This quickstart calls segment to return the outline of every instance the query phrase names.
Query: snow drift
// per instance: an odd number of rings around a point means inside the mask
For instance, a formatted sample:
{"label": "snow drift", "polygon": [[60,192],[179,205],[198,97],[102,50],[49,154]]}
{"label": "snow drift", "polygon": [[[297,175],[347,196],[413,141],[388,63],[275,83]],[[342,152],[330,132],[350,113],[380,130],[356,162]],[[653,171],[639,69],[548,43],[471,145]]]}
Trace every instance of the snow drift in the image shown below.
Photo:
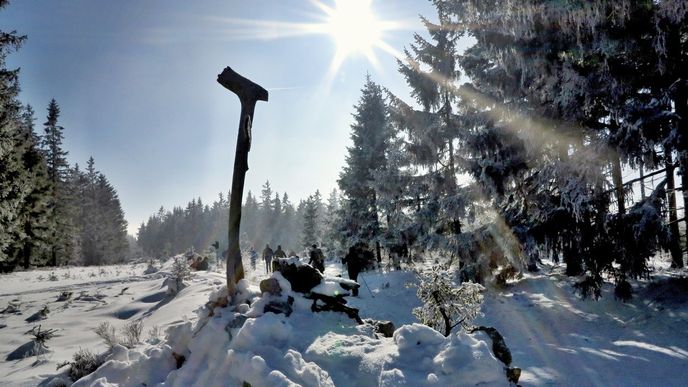
{"label": "snow drift", "polygon": [[[116,346],[98,370],[76,382],[73,386],[156,386],[220,386],[249,384],[254,387],[267,386],[331,386],[462,385],[506,385],[503,366],[491,353],[487,344],[463,333],[446,337],[428,327],[419,324],[403,325],[395,331],[392,338],[378,337],[372,325],[360,325],[342,313],[331,312],[313,313],[310,308],[313,301],[292,290],[290,284],[277,272],[272,277],[280,283],[281,296],[263,293],[243,280],[239,284],[240,293],[232,300],[228,299],[225,286],[217,286],[211,294],[208,304],[197,311],[199,317],[196,323],[183,322],[168,328],[166,341],[154,345],[148,344],[132,349]],[[267,304],[289,303],[293,309],[289,316],[262,311]]]}

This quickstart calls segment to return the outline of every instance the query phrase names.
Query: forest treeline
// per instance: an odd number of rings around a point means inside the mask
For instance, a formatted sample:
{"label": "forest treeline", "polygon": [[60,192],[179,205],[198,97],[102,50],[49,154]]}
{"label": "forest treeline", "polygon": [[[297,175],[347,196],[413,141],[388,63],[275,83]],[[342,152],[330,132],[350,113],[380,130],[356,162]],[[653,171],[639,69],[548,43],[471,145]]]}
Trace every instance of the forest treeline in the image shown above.
{"label": "forest treeline", "polygon": [[[319,190],[296,205],[292,204],[287,193],[281,194],[272,190],[270,182],[266,180],[258,198],[249,190],[242,208],[241,237],[241,247],[245,252],[253,248],[259,253],[267,243],[274,249],[280,244],[285,251],[299,254],[311,244],[322,244],[328,252],[334,253],[334,244],[328,231],[338,208],[338,195],[335,189],[325,202]],[[146,254],[156,257],[165,257],[190,250],[201,251],[207,250],[217,241],[219,253],[227,249],[229,206],[229,194],[218,193],[218,199],[210,204],[204,204],[201,198],[194,199],[184,207],[175,207],[171,210],[166,210],[162,207],[146,221],[141,224],[138,231],[138,244]]]}
{"label": "forest treeline", "polygon": [[[422,19],[428,31],[416,35],[397,63],[415,101],[405,101],[367,78],[355,110],[347,159],[338,181],[341,194],[323,214],[319,231],[314,238],[336,253],[362,241],[380,254],[444,257],[438,262],[459,272],[461,278],[482,281],[529,269],[534,271],[542,258],[565,262],[567,274],[581,277],[578,287],[584,295],[599,296],[603,280],[614,279],[620,293],[629,288],[627,280],[648,274],[648,260],[661,250],[670,252],[673,267],[683,267],[686,248],[678,223],[686,221],[685,210],[677,207],[677,194],[687,203],[688,161],[688,8],[683,0],[558,2],[493,0],[434,0],[438,22]],[[249,193],[242,218],[242,240],[259,248],[265,242],[302,247],[307,245],[303,238],[307,199],[294,210],[286,200],[263,195],[260,203]],[[202,206],[198,200],[187,208],[158,213],[141,227],[140,239],[161,223],[173,229],[176,223],[167,219],[193,218]],[[225,213],[203,223],[214,230],[209,240],[225,240],[226,200],[222,199],[202,211],[210,215],[217,206]],[[190,246],[196,242],[182,240],[176,250]],[[644,180],[650,176],[659,180],[649,186]],[[624,173],[639,177],[623,182]],[[459,49],[458,42],[470,42],[468,48]],[[165,242],[174,247],[176,236]]]}
{"label": "forest treeline", "polygon": [[[127,224],[115,189],[101,172],[97,171],[92,157],[88,160],[86,170],[81,170],[78,165],[70,166],[66,160],[67,152],[63,148],[64,128],[59,124],[60,108],[54,99],[48,104],[46,121],[42,125],[42,134],[36,134],[35,113],[31,105],[19,101],[19,70],[6,68],[6,56],[18,48],[26,38],[14,32],[0,31],[0,270],[9,272],[19,265],[25,268],[32,266],[75,264],[87,265],[120,262],[127,258],[129,247],[126,231]],[[0,0],[0,8],[6,5],[6,1]]]}

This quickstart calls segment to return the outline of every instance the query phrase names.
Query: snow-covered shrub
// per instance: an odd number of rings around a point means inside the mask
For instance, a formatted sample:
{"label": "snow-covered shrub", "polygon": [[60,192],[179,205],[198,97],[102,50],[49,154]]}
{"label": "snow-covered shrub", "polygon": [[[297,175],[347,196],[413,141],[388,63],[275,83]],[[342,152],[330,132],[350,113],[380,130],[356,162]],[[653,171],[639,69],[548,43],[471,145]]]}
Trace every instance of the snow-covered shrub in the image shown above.
{"label": "snow-covered shrub", "polygon": [[183,281],[191,278],[191,272],[189,267],[185,258],[181,256],[178,256],[174,258],[173,264],[171,270],[171,276],[175,281],[177,285],[177,291],[182,289],[184,286]]}
{"label": "snow-covered shrub", "polygon": [[128,348],[131,348],[141,343],[141,336],[143,329],[143,324],[141,320],[135,320],[125,324],[122,328],[122,333],[124,337],[122,344],[123,345]]}
{"label": "snow-covered shrub", "polygon": [[65,362],[57,364],[57,370],[68,365],[70,366],[69,373],[69,377],[72,381],[76,381],[83,377],[92,373],[104,363],[104,355],[99,355],[87,349],[79,349],[73,356],[73,360],[70,362]]}
{"label": "snow-covered shrub", "polygon": [[49,276],[48,275],[48,280],[51,281],[58,281],[59,279],[56,273],[55,272],[51,272]]}
{"label": "snow-covered shrub", "polygon": [[115,328],[108,322],[103,322],[98,325],[94,331],[97,335],[103,339],[109,350],[117,345],[121,345],[127,348],[132,348],[141,343],[141,336],[143,329],[143,325],[141,320],[135,320],[126,324],[120,329],[120,333],[118,334]]}
{"label": "snow-covered shrub", "polygon": [[471,329],[473,320],[479,316],[483,297],[481,293],[484,289],[482,285],[470,282],[465,282],[457,286],[452,283],[449,272],[445,267],[438,265],[427,271],[419,274],[419,279],[417,295],[424,305],[413,309],[413,314],[424,324],[443,333],[448,337],[453,328],[459,325],[466,330]]}
{"label": "snow-covered shrub", "polygon": [[56,331],[55,329],[41,330],[41,325],[37,325],[39,326],[35,326],[25,334],[29,334],[33,336],[33,341],[43,344],[47,341],[54,337]]}
{"label": "snow-covered shrub", "polygon": [[162,332],[159,326],[158,325],[154,325],[153,327],[149,329],[148,334],[148,338],[146,341],[151,344],[157,344],[161,342],[162,340]]}
{"label": "snow-covered shrub", "polygon": [[151,260],[148,264],[147,268],[145,269],[143,273],[144,275],[153,274],[159,271],[159,270],[155,265],[153,260]]}
{"label": "snow-covered shrub", "polygon": [[108,349],[112,349],[116,345],[120,343],[120,339],[117,335],[117,333],[114,327],[111,323],[107,322],[102,322],[93,330],[105,343],[108,347]]}
{"label": "snow-covered shrub", "polygon": [[43,355],[49,352],[48,346],[46,345],[47,341],[53,338],[57,330],[53,329],[41,330],[41,325],[39,325],[24,333],[33,336],[31,340],[23,345],[20,346],[6,356],[5,360],[11,361],[18,360],[33,356],[37,356],[37,363],[41,363],[45,361]]}

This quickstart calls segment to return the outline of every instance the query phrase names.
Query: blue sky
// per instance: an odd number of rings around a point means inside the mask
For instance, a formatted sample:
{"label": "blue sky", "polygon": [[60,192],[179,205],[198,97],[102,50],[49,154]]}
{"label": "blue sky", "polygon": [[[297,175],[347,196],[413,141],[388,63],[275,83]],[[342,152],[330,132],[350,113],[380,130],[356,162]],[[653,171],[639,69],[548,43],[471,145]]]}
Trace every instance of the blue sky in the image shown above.
{"label": "blue sky", "polygon": [[[207,204],[217,198],[218,191],[227,192],[230,186],[239,111],[239,100],[215,82],[217,74],[227,65],[270,90],[270,102],[258,104],[254,118],[253,139],[245,190],[259,191],[266,179],[278,192],[287,192],[294,203],[319,189],[326,194],[334,188],[345,157],[353,108],[368,71],[374,80],[408,101],[412,100],[392,54],[376,49],[376,67],[363,55],[348,56],[330,80],[327,73],[337,48],[331,36],[321,34],[274,38],[279,33],[255,34],[256,28],[245,30],[255,20],[268,20],[295,23],[321,23],[326,15],[313,1],[262,0],[166,1],[94,1],[90,0],[40,1],[14,1],[0,13],[0,28],[28,35],[27,43],[7,60],[11,67],[21,67],[22,102],[32,104],[37,112],[38,131],[42,131],[48,101],[55,97],[62,108],[61,124],[65,127],[65,149],[69,151],[69,162],[83,165],[92,154],[98,169],[107,175],[119,193],[131,233],[161,205],[170,208],[200,196]],[[434,19],[434,9],[428,0],[372,0],[372,9],[378,19],[408,21],[404,29],[384,32],[384,41],[398,51],[413,41],[413,31],[424,31],[418,14]],[[333,7],[332,0],[322,2]]]}

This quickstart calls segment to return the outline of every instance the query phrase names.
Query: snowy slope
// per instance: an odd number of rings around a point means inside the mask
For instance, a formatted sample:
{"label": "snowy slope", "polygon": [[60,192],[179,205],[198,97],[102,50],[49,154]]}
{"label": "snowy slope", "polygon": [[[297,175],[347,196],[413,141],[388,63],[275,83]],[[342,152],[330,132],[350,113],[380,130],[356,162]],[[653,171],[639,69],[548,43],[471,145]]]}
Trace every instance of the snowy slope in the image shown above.
{"label": "snowy slope", "polygon": [[[172,386],[240,386],[244,381],[253,386],[394,386],[404,384],[416,386],[425,385],[506,385],[502,364],[492,356],[486,343],[464,334],[446,338],[434,330],[419,324],[402,325],[391,338],[378,337],[370,325],[359,325],[344,314],[331,312],[313,313],[311,309],[312,302],[299,293],[292,292],[289,284],[278,272],[274,276],[283,290],[280,297],[263,294],[245,281],[239,284],[242,291],[236,309],[216,307],[211,316],[202,311],[197,324],[181,324],[171,329],[168,341],[161,345],[127,351],[121,348],[95,373],[79,381],[75,386],[114,384],[126,386],[162,384]],[[293,312],[289,315],[262,312],[265,304],[272,302],[285,302],[293,297]],[[185,356],[182,368],[175,369],[171,353]],[[223,298],[222,287],[210,296],[211,301]],[[241,303],[242,299],[251,300],[251,306]]]}
{"label": "snowy slope", "polygon": [[[79,348],[86,348],[101,352],[107,347],[92,330],[101,322],[109,321],[117,328],[134,319],[142,318],[144,323],[144,336],[154,325],[163,330],[168,326],[182,321],[195,319],[194,310],[203,305],[211,288],[224,281],[224,276],[217,273],[199,273],[191,280],[192,286],[183,290],[179,297],[170,300],[165,298],[165,289],[161,288],[164,274],[143,275],[146,264],[81,268],[61,268],[54,271],[58,280],[52,281],[47,279],[53,271],[40,271],[18,272],[2,276],[0,280],[0,311],[13,301],[19,303],[21,314],[0,314],[0,326],[8,325],[0,330],[0,385],[19,385],[34,386],[47,375],[54,374],[58,363],[69,360]],[[39,359],[32,357],[21,360],[5,361],[8,354],[30,341],[30,336],[23,334],[39,323],[43,329],[58,329],[57,336],[47,342],[50,352]],[[47,305],[50,311],[46,320],[29,323],[24,320]],[[71,301],[56,302],[58,295],[65,290],[73,293]]]}
{"label": "snowy slope", "polygon": [[[576,296],[570,279],[563,275],[563,268],[546,265],[540,274],[527,276],[501,293],[488,293],[483,308],[485,315],[478,323],[496,327],[504,336],[512,352],[514,365],[524,369],[520,381],[524,385],[564,385],[587,386],[622,385],[643,386],[688,386],[688,295],[667,294],[668,289],[664,289],[662,294],[670,304],[663,304],[657,301],[657,295],[642,289],[630,302],[623,303],[614,299],[612,286],[608,283],[600,300],[582,300]],[[672,277],[660,272],[653,277],[656,284]]]}

